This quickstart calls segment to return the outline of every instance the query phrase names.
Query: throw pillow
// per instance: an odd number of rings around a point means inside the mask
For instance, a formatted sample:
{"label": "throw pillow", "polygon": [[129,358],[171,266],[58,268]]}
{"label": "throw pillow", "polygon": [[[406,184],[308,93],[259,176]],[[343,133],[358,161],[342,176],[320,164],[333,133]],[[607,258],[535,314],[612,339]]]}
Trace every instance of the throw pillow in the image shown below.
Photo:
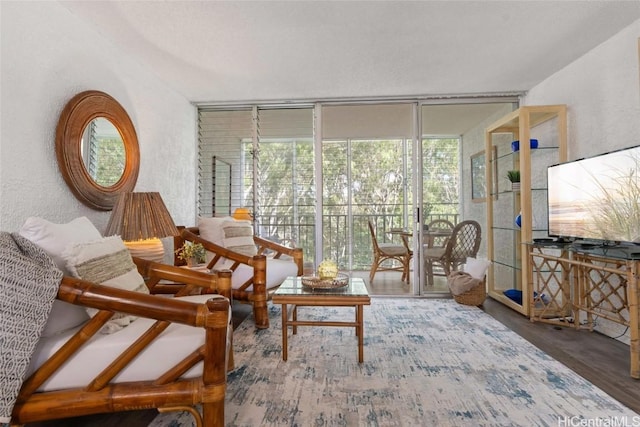
{"label": "throw pillow", "polygon": [[224,224],[229,221],[233,221],[233,217],[214,217],[210,218],[204,217],[199,217],[198,222],[199,233],[202,238],[220,246],[224,246],[225,234],[223,228]]}
{"label": "throw pillow", "polygon": [[453,295],[460,295],[482,284],[482,281],[478,279],[472,277],[469,273],[460,271],[453,271],[447,278],[448,287]]}
{"label": "throw pillow", "polygon": [[101,238],[102,236],[95,226],[85,217],[79,217],[65,224],[56,224],[41,218],[33,217],[29,217],[25,222],[19,231],[19,234],[42,248],[48,255],[52,257],[57,266],[62,270],[64,274],[69,275],[64,259],[62,257],[62,253],[69,244],[89,242]]}
{"label": "throw pillow", "polygon": [[464,271],[470,274],[474,278],[479,280],[483,280],[486,274],[487,270],[491,263],[486,259],[478,259],[469,257],[466,259],[466,263],[464,267]]}
{"label": "throw pillow", "polygon": [[[72,276],[107,286],[138,292],[149,293],[142,276],[139,274],[128,250],[119,236],[112,236],[91,242],[72,245],[67,248],[62,255]],[[137,317],[121,313],[115,313],[102,329],[101,333],[109,333],[116,332],[134,321]],[[99,311],[97,309],[87,308],[88,315],[93,316]]]}
{"label": "throw pillow", "polygon": [[252,256],[257,255],[257,248],[253,239],[253,227],[251,223],[247,221],[228,220],[223,224],[224,236],[224,247],[232,251],[240,253],[247,256]]}
{"label": "throw pillow", "polygon": [[[43,249],[54,261],[57,267],[66,275],[70,275],[62,256],[63,251],[69,244],[87,242],[101,238],[101,234],[88,218],[80,217],[64,224],[56,224],[44,219],[36,217],[29,217],[17,233]],[[46,337],[54,335],[76,327],[87,321],[89,317],[83,307],[58,300],[55,300],[45,327],[42,336]]]}

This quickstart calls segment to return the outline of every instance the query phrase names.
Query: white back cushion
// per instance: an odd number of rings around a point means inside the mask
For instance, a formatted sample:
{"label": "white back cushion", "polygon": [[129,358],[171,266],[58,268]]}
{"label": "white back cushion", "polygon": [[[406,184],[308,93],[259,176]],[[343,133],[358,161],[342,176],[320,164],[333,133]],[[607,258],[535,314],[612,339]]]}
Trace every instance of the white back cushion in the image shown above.
{"label": "white back cushion", "polygon": [[41,247],[48,255],[52,257],[57,266],[62,270],[65,275],[69,275],[69,271],[63,258],[62,254],[68,245],[72,244],[89,242],[101,238],[101,234],[89,220],[85,217],[79,217],[65,224],[58,224],[52,223],[44,219],[35,217],[30,217],[25,222],[19,231],[19,234]]}
{"label": "white back cushion", "polygon": [[[56,224],[41,218],[30,217],[25,222],[18,233],[39,246],[50,256],[65,275],[71,275],[62,256],[63,252],[68,245],[75,243],[87,242],[101,238],[101,234],[86,217],[81,217],[64,224]],[[54,303],[47,322],[42,334],[44,337],[53,335],[75,327],[87,321],[89,317],[83,307],[56,300]]]}

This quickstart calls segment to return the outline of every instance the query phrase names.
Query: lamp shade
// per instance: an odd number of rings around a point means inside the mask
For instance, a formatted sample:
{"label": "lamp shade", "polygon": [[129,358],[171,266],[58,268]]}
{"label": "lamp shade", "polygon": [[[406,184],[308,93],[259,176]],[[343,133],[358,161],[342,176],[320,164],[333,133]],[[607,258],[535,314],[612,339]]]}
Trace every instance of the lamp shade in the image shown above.
{"label": "lamp shade", "polygon": [[233,218],[237,220],[251,220],[254,218],[253,217],[249,209],[250,208],[242,207],[238,207],[240,208],[236,208],[233,214]]}
{"label": "lamp shade", "polygon": [[115,235],[120,235],[124,241],[134,241],[155,238],[161,238],[178,235],[179,232],[158,192],[134,192],[130,193],[122,193],[116,201],[105,233],[106,236]]}

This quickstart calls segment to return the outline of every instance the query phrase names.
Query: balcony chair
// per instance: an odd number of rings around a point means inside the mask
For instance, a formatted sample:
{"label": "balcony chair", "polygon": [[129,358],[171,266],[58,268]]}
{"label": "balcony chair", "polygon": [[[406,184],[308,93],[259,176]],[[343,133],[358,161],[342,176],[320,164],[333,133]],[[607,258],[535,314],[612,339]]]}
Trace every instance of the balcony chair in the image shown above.
{"label": "balcony chair", "polygon": [[[452,233],[444,247],[424,247],[424,258],[427,286],[433,286],[434,280],[434,275],[441,275],[448,276],[453,271],[457,271],[459,267],[465,263],[468,257],[475,258],[479,249],[481,240],[481,228],[478,222],[472,220],[468,220],[459,223],[454,227]],[[436,273],[434,266],[440,266],[442,269],[442,273]]]}
{"label": "balcony chair", "polygon": [[[409,248],[408,241],[404,239],[402,245],[390,243],[379,243],[377,239],[373,223],[369,219],[368,225],[372,240],[373,258],[369,279],[371,284],[377,271],[402,271],[402,281],[409,281],[409,269],[412,252]],[[399,266],[392,265],[383,266],[383,262],[392,263],[395,261],[398,262]]]}
{"label": "balcony chair", "polygon": [[[289,276],[301,276],[303,272],[303,252],[301,248],[291,248],[254,235],[251,223],[227,218],[199,218],[198,227],[180,227],[182,235],[175,239],[175,247],[180,247],[186,241],[201,243],[207,251],[207,268],[225,268],[233,271],[231,282],[233,301],[252,305],[256,327],[262,329],[269,327],[269,321],[267,303],[283,281]],[[176,259],[176,265],[181,263]],[[231,234],[230,229],[235,230]]]}
{"label": "balcony chair", "polygon": [[[446,219],[438,219],[431,221],[428,225],[428,231],[438,230],[451,231],[454,229],[454,224]],[[449,237],[447,236],[429,236],[428,247],[444,247]]]}
{"label": "balcony chair", "polygon": [[[4,388],[0,394],[16,398],[8,407],[9,414],[0,413],[0,417],[14,425],[94,414],[156,408],[160,411],[185,410],[194,415],[198,426],[223,426],[226,376],[230,354],[231,311],[228,297],[208,294],[171,298],[149,294],[140,271],[149,277],[179,281],[185,284],[180,290],[183,294],[204,288],[211,292],[230,293],[231,271],[210,274],[139,260],[134,263],[119,237],[90,240],[98,232],[94,229],[79,239],[86,243],[75,243],[82,232],[63,234],[71,223],[41,232],[22,229],[20,234],[0,233],[0,279],[5,301],[14,295],[20,310],[19,317],[3,306],[3,320],[14,316],[13,322],[20,324],[22,318],[33,339],[27,345],[29,354],[11,352],[13,365],[21,366],[21,378],[27,378],[8,394]],[[115,241],[121,249],[94,257],[91,261],[109,259],[107,267],[87,272],[85,261],[74,264],[74,260]],[[96,274],[117,272],[118,277],[99,283],[65,275],[70,271],[76,276]],[[129,279],[141,284],[142,289],[131,290]],[[11,367],[4,365],[2,376],[9,375]],[[73,243],[73,255],[68,257],[69,242]],[[65,253],[52,253],[66,245]],[[202,416],[193,406],[202,405]]]}

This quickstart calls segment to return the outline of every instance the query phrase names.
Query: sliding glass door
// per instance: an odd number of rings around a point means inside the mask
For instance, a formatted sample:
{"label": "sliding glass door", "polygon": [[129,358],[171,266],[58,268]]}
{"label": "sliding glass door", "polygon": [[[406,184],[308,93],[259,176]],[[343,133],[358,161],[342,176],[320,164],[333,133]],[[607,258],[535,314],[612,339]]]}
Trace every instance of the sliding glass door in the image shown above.
{"label": "sliding glass door", "polygon": [[[336,141],[322,141],[323,210],[323,253],[331,259],[336,260],[340,268],[350,270],[369,270],[372,259],[371,239],[368,227],[368,221],[372,222],[375,228],[380,230],[378,239],[384,242],[390,242],[394,236],[387,233],[393,228],[404,228],[412,208],[410,197],[408,174],[408,153],[411,148],[411,141],[402,139],[386,140],[366,140],[349,139]],[[395,235],[396,241],[400,237]]]}

